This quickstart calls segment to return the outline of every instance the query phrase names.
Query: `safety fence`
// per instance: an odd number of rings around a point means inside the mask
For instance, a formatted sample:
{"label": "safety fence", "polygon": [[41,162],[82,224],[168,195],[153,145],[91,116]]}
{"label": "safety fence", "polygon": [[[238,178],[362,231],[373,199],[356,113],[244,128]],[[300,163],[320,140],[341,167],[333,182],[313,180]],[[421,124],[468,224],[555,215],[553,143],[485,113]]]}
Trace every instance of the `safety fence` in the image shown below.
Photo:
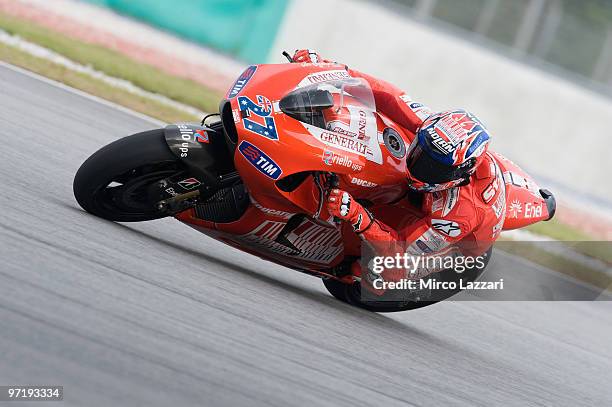
{"label": "safety fence", "polygon": [[419,19],[434,19],[441,20],[468,31],[476,37],[486,38],[507,47],[516,56],[530,56],[562,68],[604,85],[612,91],[612,0],[392,0],[394,3],[405,6]]}

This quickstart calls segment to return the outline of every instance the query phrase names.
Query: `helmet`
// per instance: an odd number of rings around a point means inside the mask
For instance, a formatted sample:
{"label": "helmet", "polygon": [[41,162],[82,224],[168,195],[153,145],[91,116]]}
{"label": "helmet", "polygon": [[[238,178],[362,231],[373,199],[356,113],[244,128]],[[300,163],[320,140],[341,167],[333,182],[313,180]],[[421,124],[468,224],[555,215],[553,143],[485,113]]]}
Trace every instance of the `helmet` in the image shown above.
{"label": "helmet", "polygon": [[462,110],[440,112],[429,117],[422,124],[408,150],[407,159],[407,174],[410,187],[415,190],[428,192],[441,191],[468,182],[470,177],[483,160],[488,147],[490,137],[488,132],[480,120],[470,113]]}

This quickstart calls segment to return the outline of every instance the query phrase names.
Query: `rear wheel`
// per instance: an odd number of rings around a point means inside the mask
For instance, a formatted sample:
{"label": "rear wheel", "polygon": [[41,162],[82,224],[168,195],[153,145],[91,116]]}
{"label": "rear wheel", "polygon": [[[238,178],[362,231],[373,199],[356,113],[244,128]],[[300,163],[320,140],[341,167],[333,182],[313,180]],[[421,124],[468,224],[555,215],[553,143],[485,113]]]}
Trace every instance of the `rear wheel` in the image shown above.
{"label": "rear wheel", "polygon": [[133,222],[157,219],[168,215],[157,208],[158,195],[153,192],[161,180],[175,176],[186,171],[185,167],[172,153],[166,143],[163,129],[157,129],[132,135],[118,140],[97,151],[82,164],[75,176],[73,186],[74,195],[80,206],[88,212],[105,219],[123,222]]}

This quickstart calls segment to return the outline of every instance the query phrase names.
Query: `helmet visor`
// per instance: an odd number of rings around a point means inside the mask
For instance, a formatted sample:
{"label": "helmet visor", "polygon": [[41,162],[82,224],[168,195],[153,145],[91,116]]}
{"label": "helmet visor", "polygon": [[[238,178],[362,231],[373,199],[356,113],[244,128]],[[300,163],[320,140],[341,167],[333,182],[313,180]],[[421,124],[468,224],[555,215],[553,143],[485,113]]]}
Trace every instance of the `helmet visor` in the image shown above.
{"label": "helmet visor", "polygon": [[441,184],[457,180],[464,176],[463,172],[460,168],[446,165],[434,159],[417,144],[411,150],[407,158],[407,167],[413,177],[419,181],[428,184]]}

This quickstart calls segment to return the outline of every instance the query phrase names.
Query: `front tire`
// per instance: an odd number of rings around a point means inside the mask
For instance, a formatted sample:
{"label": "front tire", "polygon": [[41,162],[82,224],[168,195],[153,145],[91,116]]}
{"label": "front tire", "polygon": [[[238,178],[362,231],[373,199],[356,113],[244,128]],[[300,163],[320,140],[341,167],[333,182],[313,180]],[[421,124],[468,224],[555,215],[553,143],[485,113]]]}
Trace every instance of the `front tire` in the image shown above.
{"label": "front tire", "polygon": [[331,294],[337,299],[348,304],[373,312],[395,312],[411,310],[427,306],[435,303],[438,301],[383,301],[378,302],[370,301],[363,301],[361,297],[361,286],[359,282],[355,282],[351,284],[346,284],[333,279],[324,279],[323,282],[327,290]]}
{"label": "front tire", "polygon": [[185,171],[183,164],[172,153],[166,143],[163,129],[157,129],[132,135],[115,141],[97,151],[84,162],[76,173],[73,184],[74,195],[80,206],[89,213],[108,220],[123,222],[135,222],[158,219],[168,215],[156,208],[157,201],[150,192],[159,181]]}
{"label": "front tire", "polygon": [[[363,309],[374,312],[397,312],[417,309],[428,306],[449,298],[460,292],[460,290],[449,290],[445,293],[444,297],[429,301],[423,300],[417,301],[413,300],[397,301],[366,301],[362,300],[361,289],[361,283],[357,282],[350,284],[346,284],[334,279],[322,279],[327,290],[338,300]],[[483,267],[475,267],[467,270],[459,276],[466,281],[476,281],[482,277],[489,262],[492,255],[492,246],[487,252],[483,254],[485,261]],[[451,269],[437,273],[436,279],[450,281],[455,280],[458,275]]]}

